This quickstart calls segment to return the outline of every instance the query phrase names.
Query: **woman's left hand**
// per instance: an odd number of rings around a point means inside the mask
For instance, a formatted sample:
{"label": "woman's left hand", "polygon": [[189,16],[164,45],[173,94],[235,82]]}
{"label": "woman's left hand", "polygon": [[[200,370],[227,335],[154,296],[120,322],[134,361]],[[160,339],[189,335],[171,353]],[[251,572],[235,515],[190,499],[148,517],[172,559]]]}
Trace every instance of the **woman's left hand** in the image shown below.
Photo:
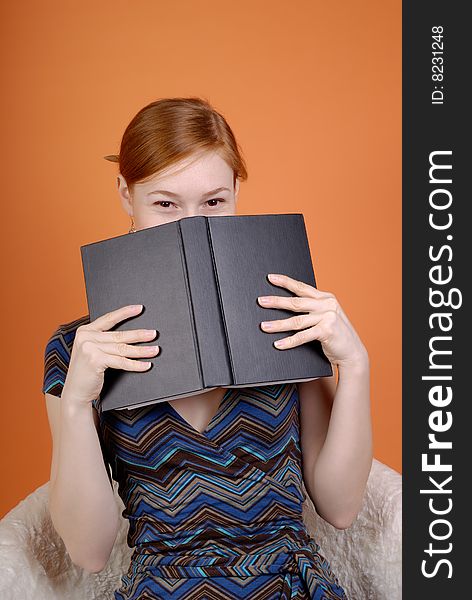
{"label": "woman's left hand", "polygon": [[[281,339],[274,343],[278,349],[289,349],[314,340],[320,340],[323,351],[331,363],[343,367],[356,366],[364,361],[368,360],[367,351],[355,330],[345,314],[334,294],[322,291],[310,285],[281,274],[269,274],[268,279],[275,285],[283,287],[297,295],[292,297],[272,296],[264,296],[258,297],[259,304],[263,307],[285,309],[302,313],[282,320],[275,320],[261,323],[262,330],[269,333],[297,330],[296,334]],[[263,298],[269,300],[264,303]]]}

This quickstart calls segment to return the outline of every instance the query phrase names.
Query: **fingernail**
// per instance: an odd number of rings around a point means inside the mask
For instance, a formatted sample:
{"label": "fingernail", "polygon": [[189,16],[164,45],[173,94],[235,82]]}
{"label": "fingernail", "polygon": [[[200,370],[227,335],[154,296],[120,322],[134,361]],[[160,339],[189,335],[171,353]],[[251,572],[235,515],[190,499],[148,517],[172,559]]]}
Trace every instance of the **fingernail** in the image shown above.
{"label": "fingernail", "polygon": [[269,303],[269,298],[265,297],[258,297],[258,299],[261,304],[265,304]]}
{"label": "fingernail", "polygon": [[268,274],[269,279],[273,280],[274,281],[280,281],[280,277],[276,274],[269,273],[271,274]]}

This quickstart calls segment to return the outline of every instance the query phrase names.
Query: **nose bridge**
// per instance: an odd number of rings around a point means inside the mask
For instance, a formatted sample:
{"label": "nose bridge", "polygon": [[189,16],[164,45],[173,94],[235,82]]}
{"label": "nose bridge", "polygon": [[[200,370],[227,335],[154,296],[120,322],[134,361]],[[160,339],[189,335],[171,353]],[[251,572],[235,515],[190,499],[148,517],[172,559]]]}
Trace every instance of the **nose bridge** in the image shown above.
{"label": "nose bridge", "polygon": [[199,214],[196,208],[196,207],[191,206],[187,206],[184,210],[183,212],[184,212],[183,216],[186,217],[196,216]]}

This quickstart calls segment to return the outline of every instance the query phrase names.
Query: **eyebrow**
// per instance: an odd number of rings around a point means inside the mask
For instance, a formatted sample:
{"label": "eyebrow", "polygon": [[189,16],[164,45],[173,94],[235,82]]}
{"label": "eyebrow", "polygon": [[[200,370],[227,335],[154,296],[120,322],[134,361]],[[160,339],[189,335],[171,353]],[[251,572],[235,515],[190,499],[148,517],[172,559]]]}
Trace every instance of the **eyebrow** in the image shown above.
{"label": "eyebrow", "polygon": [[[153,191],[146,194],[146,196],[150,196],[152,194],[164,194],[165,196],[169,196],[172,198],[180,198],[179,194],[177,194],[168,190],[153,190]],[[216,194],[225,190],[229,192],[232,191],[228,188],[224,187],[220,187],[210,191],[203,194],[203,198],[207,198],[209,196],[213,196],[211,195]]]}
{"label": "eyebrow", "polygon": [[[179,194],[176,193],[171,191],[165,190],[152,190],[154,191],[148,193],[147,196],[154,194],[161,194],[169,196],[175,198],[180,198]],[[215,189],[205,193],[203,196],[205,198],[221,191],[231,191],[229,188],[225,187],[219,187]]]}

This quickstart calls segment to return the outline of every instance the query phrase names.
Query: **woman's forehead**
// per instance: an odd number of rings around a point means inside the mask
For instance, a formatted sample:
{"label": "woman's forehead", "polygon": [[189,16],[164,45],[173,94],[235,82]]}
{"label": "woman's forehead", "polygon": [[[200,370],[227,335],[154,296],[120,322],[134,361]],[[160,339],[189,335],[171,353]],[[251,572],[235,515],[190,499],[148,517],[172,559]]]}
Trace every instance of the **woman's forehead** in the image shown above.
{"label": "woman's forehead", "polygon": [[148,192],[155,190],[164,190],[172,192],[177,195],[187,194],[191,190],[195,193],[204,193],[220,187],[226,187],[232,190],[233,172],[230,166],[217,153],[206,153],[195,158],[190,157],[172,165],[164,171],[160,172],[141,183],[137,184],[143,191]]}

